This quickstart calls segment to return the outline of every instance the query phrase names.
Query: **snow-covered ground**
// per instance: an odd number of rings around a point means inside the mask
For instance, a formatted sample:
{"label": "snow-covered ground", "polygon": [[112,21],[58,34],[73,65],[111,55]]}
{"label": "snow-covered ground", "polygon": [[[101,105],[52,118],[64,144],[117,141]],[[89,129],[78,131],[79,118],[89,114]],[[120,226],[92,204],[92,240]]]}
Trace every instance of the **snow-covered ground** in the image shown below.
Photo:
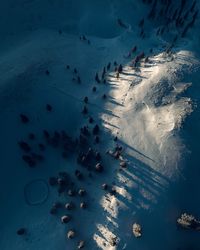
{"label": "snow-covered ground", "polygon": [[[198,167],[199,153],[198,143],[200,138],[199,87],[199,19],[185,37],[179,37],[172,49],[167,51],[176,32],[173,25],[162,35],[156,36],[157,29],[164,19],[146,20],[151,6],[140,1],[70,0],[18,1],[10,0],[0,4],[0,120],[0,161],[1,165],[0,194],[0,250],[59,250],[63,249],[74,250],[81,239],[85,241],[85,249],[123,250],[200,249],[199,232],[183,231],[177,228],[176,219],[183,212],[189,212],[200,218],[200,185],[199,181],[200,171]],[[74,139],[79,137],[81,127],[88,125],[90,133],[96,123],[100,126],[100,143],[94,142],[94,137],[91,132],[88,145],[83,147],[76,146],[72,153],[68,152],[67,159],[62,157],[63,150],[61,144],[55,148],[44,141],[43,130],[47,130],[52,134],[63,130]],[[84,197],[67,195],[67,191],[59,195],[56,188],[49,185],[49,177],[58,176],[59,171],[66,171],[70,177],[71,187],[77,191],[83,187],[87,193]],[[87,152],[89,147],[101,153],[104,172],[100,173],[88,170],[76,162],[80,150]],[[17,143],[22,140],[28,142],[32,152],[43,154],[44,160],[31,169],[22,159],[23,153]],[[61,207],[56,215],[49,214],[52,204],[58,201],[64,203],[73,201],[75,209],[70,212]],[[142,238],[135,238],[132,231],[133,223],[139,223],[142,228]],[[119,159],[114,159],[109,152],[113,151],[117,143],[124,148]],[[100,79],[103,71],[110,61],[111,67],[105,74],[106,83],[95,83],[96,72]],[[146,55],[137,66],[133,68],[133,59],[143,51]],[[145,38],[141,37],[138,22],[145,17]],[[61,216],[69,213],[72,218],[68,224],[61,224]],[[114,61],[123,65],[123,72],[116,76]],[[26,125],[20,122],[20,113],[27,115],[30,120]],[[115,191],[111,193],[102,189],[103,182],[113,187]],[[22,227],[27,228],[27,234],[22,237],[15,232]],[[67,239],[67,232],[71,229],[75,230],[75,239]],[[77,180],[74,173],[78,169],[84,175],[83,180]],[[135,45],[137,49],[130,57],[126,56]],[[51,104],[54,109],[50,112],[46,111],[46,104]],[[39,143],[45,144],[46,149],[40,153]],[[84,200],[87,204],[87,209],[81,209],[80,204]],[[28,137],[29,133],[34,133],[37,137],[32,141]],[[81,113],[85,104],[88,109],[88,114]],[[127,168],[119,167],[122,161],[126,162]],[[92,124],[87,121],[90,116],[95,120]],[[89,100],[87,105],[83,102],[85,95]],[[89,41],[79,38],[84,34]],[[120,27],[119,18],[126,27]],[[77,83],[77,74],[81,79],[81,83]],[[182,1],[176,1],[174,9]],[[189,8],[192,3],[187,3],[185,9]],[[92,90],[96,85],[96,93]],[[74,74],[74,68],[79,72]],[[113,140],[117,135],[118,141]],[[197,0],[196,10],[199,4]]]}

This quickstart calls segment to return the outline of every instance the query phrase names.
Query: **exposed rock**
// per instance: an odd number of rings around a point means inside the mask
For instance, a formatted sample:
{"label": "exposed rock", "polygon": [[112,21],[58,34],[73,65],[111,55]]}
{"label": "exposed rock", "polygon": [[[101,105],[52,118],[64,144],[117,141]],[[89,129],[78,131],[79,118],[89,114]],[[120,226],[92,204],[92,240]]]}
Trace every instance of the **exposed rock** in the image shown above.
{"label": "exposed rock", "polygon": [[186,213],[183,213],[180,218],[177,219],[177,221],[178,225],[182,227],[182,228],[191,229],[192,229],[200,231],[200,221],[196,219],[193,215],[190,215]]}
{"label": "exposed rock", "polygon": [[141,230],[142,232],[141,226],[139,224],[135,223],[133,225],[133,233],[136,238],[137,238],[141,237],[142,233]]}

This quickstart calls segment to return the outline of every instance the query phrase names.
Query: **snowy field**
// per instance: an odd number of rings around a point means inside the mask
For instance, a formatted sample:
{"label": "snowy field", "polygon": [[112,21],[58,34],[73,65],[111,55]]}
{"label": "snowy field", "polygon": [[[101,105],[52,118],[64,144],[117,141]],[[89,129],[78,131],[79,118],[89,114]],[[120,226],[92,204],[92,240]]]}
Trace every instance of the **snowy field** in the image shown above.
{"label": "snowy field", "polygon": [[[200,170],[199,166],[200,116],[200,67],[200,34],[200,23],[198,17],[199,1],[113,0],[9,0],[0,2],[0,165],[1,169],[0,182],[0,250],[76,250],[83,240],[85,250],[200,250],[200,232],[178,228],[176,222],[181,213],[188,212],[200,219]],[[138,238],[134,236],[132,227],[135,222],[142,226],[142,236]],[[66,223],[62,223],[61,219],[66,214],[70,220]],[[25,228],[25,232],[22,236],[16,233],[21,228]],[[71,229],[76,234],[70,240],[68,234]]]}

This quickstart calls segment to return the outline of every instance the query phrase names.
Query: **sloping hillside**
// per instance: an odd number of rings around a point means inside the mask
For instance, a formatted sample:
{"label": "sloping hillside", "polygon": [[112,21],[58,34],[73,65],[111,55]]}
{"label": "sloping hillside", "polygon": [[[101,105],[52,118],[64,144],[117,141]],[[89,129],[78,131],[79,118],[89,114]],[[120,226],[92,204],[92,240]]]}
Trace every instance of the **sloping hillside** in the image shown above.
{"label": "sloping hillside", "polygon": [[[199,232],[184,231],[177,228],[176,219],[183,212],[191,213],[198,217],[200,202],[199,195],[198,142],[200,138],[199,129],[199,37],[198,2],[173,1],[117,1],[70,0],[18,1],[9,0],[1,3],[0,14],[0,111],[1,127],[0,131],[1,193],[0,219],[1,223],[0,250],[59,250],[63,249],[74,250],[84,242],[84,249],[92,250],[99,249],[155,250],[166,249],[199,249]],[[132,231],[133,223],[139,223],[142,228],[142,238],[135,238]],[[68,238],[71,231],[75,234],[73,239]],[[24,229],[23,235],[19,235],[18,229]]]}

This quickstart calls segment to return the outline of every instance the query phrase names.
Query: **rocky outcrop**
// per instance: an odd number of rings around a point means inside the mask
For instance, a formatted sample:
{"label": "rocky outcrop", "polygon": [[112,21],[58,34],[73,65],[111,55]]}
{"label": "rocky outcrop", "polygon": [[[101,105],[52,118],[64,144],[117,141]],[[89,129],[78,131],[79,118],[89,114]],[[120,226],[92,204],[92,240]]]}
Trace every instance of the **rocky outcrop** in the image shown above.
{"label": "rocky outcrop", "polygon": [[177,219],[177,224],[183,228],[187,229],[191,229],[195,230],[200,231],[200,221],[198,220],[192,215],[185,213],[183,213],[180,218]]}
{"label": "rocky outcrop", "polygon": [[142,236],[142,229],[140,225],[136,223],[134,223],[133,226],[133,233],[136,238],[138,238]]}

